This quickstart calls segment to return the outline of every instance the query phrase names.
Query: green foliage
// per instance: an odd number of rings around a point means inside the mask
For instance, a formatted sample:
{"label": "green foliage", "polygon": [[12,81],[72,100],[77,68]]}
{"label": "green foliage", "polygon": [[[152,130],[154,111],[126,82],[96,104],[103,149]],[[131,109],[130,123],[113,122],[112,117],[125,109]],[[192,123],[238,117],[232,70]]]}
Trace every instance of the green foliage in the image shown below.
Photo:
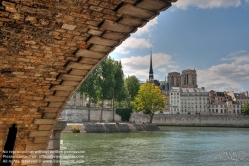
{"label": "green foliage", "polygon": [[80,131],[78,125],[73,125],[71,129],[73,133],[79,133]]}
{"label": "green foliage", "polygon": [[77,92],[82,94],[84,93],[87,98],[87,96],[89,97],[89,101],[88,106],[90,106],[90,103],[96,103],[98,99],[97,93],[98,85],[96,81],[97,77],[97,73],[98,74],[96,69],[92,71],[92,72],[80,86],[77,90]]}
{"label": "green foliage", "polygon": [[161,93],[160,87],[156,86],[153,82],[147,82],[141,85],[137,95],[135,97],[133,101],[132,102],[133,109],[135,109],[135,111],[141,111],[145,114],[149,114],[151,118],[150,121],[150,123],[152,123],[152,119],[156,111],[160,111],[164,108],[166,107],[166,96]]}
{"label": "green foliage", "polygon": [[122,109],[116,109],[116,114],[120,115],[123,122],[124,121],[129,121],[132,111],[133,110],[129,108],[126,108]]}
{"label": "green foliage", "polygon": [[128,76],[125,80],[125,85],[127,88],[129,94],[131,98],[132,101],[137,94],[139,90],[140,85],[139,80],[135,77],[137,76]]}
{"label": "green foliage", "polygon": [[246,103],[242,108],[242,114],[247,115],[249,115],[249,103]]}
{"label": "green foliage", "polygon": [[[92,72],[78,89],[78,92],[86,94],[86,95],[90,98],[88,106],[90,106],[90,102],[98,103],[102,108],[101,115],[101,119],[99,120],[102,120],[103,103],[104,100],[112,100],[116,102],[121,102],[126,99],[127,95],[126,88],[125,90],[124,83],[124,76],[122,68],[122,65],[120,61],[116,61],[110,58],[106,58],[106,59],[102,61],[98,67],[94,70]],[[114,103],[113,105],[113,112],[114,110]]]}

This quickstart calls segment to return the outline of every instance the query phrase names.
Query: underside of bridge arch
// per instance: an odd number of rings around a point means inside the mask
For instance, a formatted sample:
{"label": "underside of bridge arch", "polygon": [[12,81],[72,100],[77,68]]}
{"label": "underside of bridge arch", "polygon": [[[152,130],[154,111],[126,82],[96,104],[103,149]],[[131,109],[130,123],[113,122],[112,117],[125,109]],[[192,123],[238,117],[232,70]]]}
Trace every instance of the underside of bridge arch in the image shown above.
{"label": "underside of bridge arch", "polygon": [[5,144],[10,127],[15,124],[17,128],[14,150],[41,150],[46,148],[52,130],[63,108],[76,88],[99,63],[114,49],[140,27],[144,26],[147,22],[155,17],[162,11],[168,9],[175,0],[0,0],[0,111],[0,156]]}

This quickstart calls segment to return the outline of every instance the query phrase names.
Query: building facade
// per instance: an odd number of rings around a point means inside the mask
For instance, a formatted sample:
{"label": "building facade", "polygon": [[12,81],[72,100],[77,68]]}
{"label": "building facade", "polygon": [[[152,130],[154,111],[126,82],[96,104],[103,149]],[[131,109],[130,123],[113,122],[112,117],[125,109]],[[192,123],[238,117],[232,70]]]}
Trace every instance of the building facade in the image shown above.
{"label": "building facade", "polygon": [[[83,92],[83,94],[75,92],[74,93],[72,97],[71,97],[66,106],[69,107],[86,107],[89,100],[89,99]],[[110,100],[105,100],[103,104],[104,104],[104,108],[111,108],[112,104],[112,101]],[[99,104],[95,103],[91,103],[91,105],[90,106],[94,108],[98,108],[100,107]]]}
{"label": "building facade", "polygon": [[181,108],[180,95],[180,88],[178,87],[172,87],[169,94],[169,107],[168,107],[171,114],[179,114]]}
{"label": "building facade", "polygon": [[168,94],[169,100],[169,105],[168,110],[169,108],[169,114],[208,114],[209,107],[208,100],[208,92],[203,88],[186,88],[176,87],[172,87],[169,92]]}
{"label": "building facade", "polygon": [[181,114],[208,114],[208,110],[209,106],[208,101],[208,92],[203,88],[181,88],[180,92],[181,104]]}
{"label": "building facade", "polygon": [[240,115],[241,113],[241,105],[238,101],[237,103],[235,96],[233,92],[217,92],[212,90],[212,91],[209,92],[209,102],[210,104],[209,113],[213,115]]}

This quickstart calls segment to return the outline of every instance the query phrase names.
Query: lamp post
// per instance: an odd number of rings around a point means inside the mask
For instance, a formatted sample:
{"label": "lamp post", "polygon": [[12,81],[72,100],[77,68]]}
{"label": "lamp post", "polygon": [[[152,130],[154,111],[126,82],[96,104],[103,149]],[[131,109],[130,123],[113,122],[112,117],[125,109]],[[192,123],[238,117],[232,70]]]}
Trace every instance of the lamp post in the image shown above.
{"label": "lamp post", "polygon": [[90,100],[88,95],[86,99],[87,103],[86,105],[88,109],[88,120],[90,123]]}

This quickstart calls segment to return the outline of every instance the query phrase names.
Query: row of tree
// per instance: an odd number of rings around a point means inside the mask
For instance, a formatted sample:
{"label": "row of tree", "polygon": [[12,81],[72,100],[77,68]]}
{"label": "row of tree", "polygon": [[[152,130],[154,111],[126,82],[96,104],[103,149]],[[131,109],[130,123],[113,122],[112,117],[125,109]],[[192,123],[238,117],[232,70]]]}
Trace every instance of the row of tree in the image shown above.
{"label": "row of tree", "polygon": [[95,69],[92,72],[78,89],[77,92],[85,94],[89,99],[87,105],[89,111],[88,115],[90,115],[90,107],[91,103],[98,103],[101,107],[101,115],[100,120],[102,121],[104,105],[103,106],[104,100],[112,100],[113,116],[113,122],[114,120],[115,108],[129,108],[123,110],[143,111],[143,113],[150,115],[150,123],[152,123],[152,119],[156,111],[159,111],[166,107],[166,96],[161,93],[161,89],[152,82],[147,82],[141,85],[138,79],[134,76],[129,76],[126,78],[124,78],[121,61],[116,61],[110,58],[106,58],[106,59],[102,61],[100,65]]}
{"label": "row of tree", "polygon": [[[88,99],[87,107],[90,107],[91,103],[98,103],[101,107],[101,115],[100,120],[102,120],[104,105],[103,107],[104,100],[112,100],[113,116],[113,122],[114,120],[114,108],[131,108],[131,102],[134,98],[138,91],[140,86],[139,80],[135,76],[131,76],[125,79],[122,67],[121,61],[116,61],[111,58],[107,58],[102,61],[98,67],[91,72],[91,73],[83,83],[77,90],[78,93],[84,93]],[[90,109],[89,110],[90,113]]]}

